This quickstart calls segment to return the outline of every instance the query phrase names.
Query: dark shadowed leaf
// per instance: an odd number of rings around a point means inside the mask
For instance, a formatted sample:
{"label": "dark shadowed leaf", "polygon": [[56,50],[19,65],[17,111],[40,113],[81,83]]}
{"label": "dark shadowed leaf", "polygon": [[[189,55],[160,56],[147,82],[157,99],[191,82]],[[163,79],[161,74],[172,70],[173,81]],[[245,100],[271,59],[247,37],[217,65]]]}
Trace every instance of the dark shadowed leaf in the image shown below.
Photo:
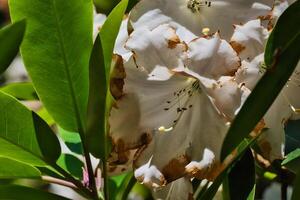
{"label": "dark shadowed leaf", "polygon": [[5,179],[24,178],[40,178],[41,174],[38,169],[35,168],[29,165],[10,159],[2,157],[0,157],[0,179]]}
{"label": "dark shadowed leaf", "polygon": [[4,92],[20,100],[37,100],[38,98],[38,97],[32,84],[33,83],[27,82],[23,82],[25,83],[12,83],[4,86],[0,88],[0,91]]}
{"label": "dark shadowed leaf", "polygon": [[247,198],[253,189],[253,188],[255,184],[255,166],[254,159],[252,153],[250,149],[248,149],[244,154],[240,160],[235,164],[228,174],[228,179],[229,193],[230,199],[235,200],[243,199],[247,199]]}
{"label": "dark shadowed leaf", "polygon": [[85,124],[88,95],[88,73],[89,59],[92,47],[92,26],[93,28],[92,4],[92,0],[49,0],[45,1],[27,0],[9,0],[11,19],[15,21],[25,18],[27,25],[26,33],[21,48],[21,53],[27,70],[32,80],[37,92],[45,107],[59,125],[67,130],[74,131],[78,131],[78,129],[84,129]]}
{"label": "dark shadowed leaf", "polygon": [[298,172],[296,178],[294,182],[293,188],[293,192],[291,200],[299,200],[300,198],[300,171],[298,168]]}
{"label": "dark shadowed leaf", "polygon": [[40,190],[32,188],[16,185],[3,185],[1,186],[0,187],[0,199],[22,200],[39,200],[43,199],[44,200],[69,200],[69,199],[50,193]]}
{"label": "dark shadowed leaf", "polygon": [[67,131],[60,127],[59,128],[58,127],[60,136],[63,140],[66,145],[69,149],[70,150],[74,153],[78,154],[82,154],[82,146],[80,138],[80,136],[74,132]]}
{"label": "dark shadowed leaf", "polygon": [[222,149],[221,158],[222,160],[248,135],[265,114],[293,72],[299,60],[300,54],[299,48],[300,44],[300,24],[298,19],[300,19],[300,1],[296,1],[282,14],[270,36],[268,41],[265,53],[265,62],[267,67],[267,71],[258,83],[248,98],[232,124],[224,141]]}
{"label": "dark shadowed leaf", "polygon": [[25,31],[25,29],[26,25],[25,20],[21,20],[5,27],[0,30],[0,74],[2,74],[7,68],[19,52],[19,47],[22,41]]}
{"label": "dark shadowed leaf", "polygon": [[60,145],[58,140],[55,135],[45,122],[34,113],[20,103],[14,98],[4,93],[0,92],[0,156],[9,157],[19,161],[38,166],[43,166],[47,163],[55,163],[60,153]]}
{"label": "dark shadowed leaf", "polygon": [[110,95],[108,85],[109,87],[109,79],[111,67],[113,51],[114,46],[120,27],[126,8],[127,8],[128,0],[122,0],[113,10],[108,17],[100,31],[99,35],[96,40],[93,49],[90,61],[90,87],[88,109],[87,136],[88,143],[91,151],[94,156],[100,158],[104,158],[106,149],[107,142],[106,131],[106,125],[107,109],[106,109],[109,105],[109,101]]}
{"label": "dark shadowed leaf", "polygon": [[81,161],[76,157],[70,154],[62,154],[58,160],[57,162],[59,166],[60,166],[71,174],[75,177],[81,180],[82,180],[82,169],[84,166],[83,162]]}

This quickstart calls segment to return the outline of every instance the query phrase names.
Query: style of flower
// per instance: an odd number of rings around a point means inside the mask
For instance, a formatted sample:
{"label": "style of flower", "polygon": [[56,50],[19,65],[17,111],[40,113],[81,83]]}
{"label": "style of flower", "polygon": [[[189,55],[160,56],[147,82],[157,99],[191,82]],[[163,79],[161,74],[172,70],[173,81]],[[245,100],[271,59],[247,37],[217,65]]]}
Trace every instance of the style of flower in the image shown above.
{"label": "style of flower", "polygon": [[[163,186],[184,176],[213,180],[223,169],[227,163],[221,163],[219,159],[221,147],[229,126],[253,88],[263,73],[263,51],[269,32],[262,24],[262,19],[274,20],[272,5],[272,0],[250,1],[239,0],[235,1],[165,0],[142,0],[131,12],[128,22],[129,34],[127,40],[123,40],[116,45],[125,49],[124,54],[120,52],[115,70],[111,79],[111,91],[116,100],[110,114],[110,131],[113,147],[110,159],[110,172],[124,171],[133,164],[136,178],[141,182],[152,187],[158,187]],[[281,107],[282,98],[278,98],[264,119],[264,125],[255,130],[257,135],[264,127],[270,128],[268,133],[261,141],[262,150],[268,151],[263,155],[268,159],[272,160],[283,156],[283,123],[278,128],[278,121],[283,119],[282,111],[273,115],[277,111],[283,109],[286,114],[284,120],[288,119],[298,105],[287,101],[287,107]],[[287,86],[283,93],[289,93],[300,86],[292,84],[299,80],[299,73],[296,72]],[[231,24],[235,24],[234,30]]]}

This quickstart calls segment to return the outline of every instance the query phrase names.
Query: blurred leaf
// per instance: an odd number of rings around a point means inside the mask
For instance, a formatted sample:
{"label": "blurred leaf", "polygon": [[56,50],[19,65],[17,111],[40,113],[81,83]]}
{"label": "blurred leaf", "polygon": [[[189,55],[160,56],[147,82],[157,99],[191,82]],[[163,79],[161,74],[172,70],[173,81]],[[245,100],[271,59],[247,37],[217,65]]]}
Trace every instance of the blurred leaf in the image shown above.
{"label": "blurred leaf", "polygon": [[300,1],[296,1],[282,14],[270,36],[268,41],[265,53],[265,62],[267,66],[267,71],[258,83],[246,101],[233,122],[227,134],[222,147],[221,159],[224,160],[229,153],[233,151],[236,146],[251,132],[267,111],[293,72],[299,60],[300,54],[299,48],[300,44],[300,22],[296,19],[300,19]]}
{"label": "blurred leaf", "polygon": [[81,180],[82,180],[82,169],[84,166],[83,162],[76,157],[70,154],[62,154],[58,160],[57,163],[58,165],[67,171],[75,177]]}
{"label": "blurred leaf", "polygon": [[28,82],[23,82],[25,83],[12,83],[4,86],[0,88],[0,91],[4,92],[20,100],[38,100],[38,97],[33,87],[32,83]]}
{"label": "blurred leaf", "polygon": [[92,0],[49,0],[45,1],[27,0],[9,0],[10,13],[13,21],[19,20],[25,18],[27,23],[27,30],[21,48],[21,52],[24,62],[38,94],[44,105],[48,111],[58,124],[67,130],[74,131],[83,130],[85,126],[86,113],[88,97],[88,74],[89,58],[92,47],[93,8],[92,10]]}
{"label": "blurred leaf", "polygon": [[82,146],[81,142],[80,137],[77,133],[73,132],[67,131],[60,127],[58,127],[60,137],[61,137],[68,148],[73,152],[77,154],[82,154]]}
{"label": "blurred leaf", "polygon": [[55,163],[60,154],[60,145],[58,140],[55,135],[45,122],[34,113],[29,110],[15,99],[12,97],[1,92],[0,93],[0,156],[9,157],[19,161],[38,166],[44,166],[48,163]]}
{"label": "blurred leaf", "polygon": [[5,179],[24,178],[40,178],[41,174],[38,169],[35,168],[31,166],[17,161],[2,157],[0,157],[0,179]]}
{"label": "blurred leaf", "polygon": [[247,198],[253,189],[255,185],[255,166],[254,159],[252,153],[250,149],[247,149],[243,156],[242,157],[233,167],[228,174],[228,178],[229,194],[230,199],[247,199]]}
{"label": "blurred leaf", "polygon": [[300,148],[300,120],[289,120],[285,127],[285,138],[286,142],[285,147],[285,153],[287,154],[298,148]]}
{"label": "blurred leaf", "polygon": [[255,200],[255,196],[256,186],[255,184],[252,189],[252,190],[247,198],[247,200]]}
{"label": "blurred leaf", "polygon": [[96,40],[93,49],[90,61],[90,87],[88,107],[87,137],[87,139],[91,152],[95,157],[104,159],[106,155],[105,156],[107,142],[106,129],[107,106],[109,105],[109,100],[110,96],[108,85],[109,87],[109,82],[110,70],[112,61],[113,49],[128,2],[128,0],[122,0],[118,6],[114,8],[114,9],[108,17],[101,29],[99,35]]}
{"label": "blurred leaf", "polygon": [[118,200],[127,200],[128,196],[130,192],[134,186],[136,182],[136,178],[134,177],[133,173],[128,173],[124,179],[123,180],[121,184],[118,188],[117,194],[115,199]]}
{"label": "blurred leaf", "polygon": [[16,185],[1,185],[0,188],[0,195],[1,199],[5,199],[22,200],[31,200],[29,199],[36,200],[42,199],[45,200],[69,200],[69,199],[50,193],[40,190],[32,188]]}
{"label": "blurred leaf", "polygon": [[25,20],[21,20],[5,27],[0,30],[0,74],[2,74],[7,68],[11,63],[18,53],[19,51],[19,47],[22,41],[24,34],[26,26]]}
{"label": "blurred leaf", "polygon": [[287,155],[285,159],[283,160],[282,165],[286,165],[287,164],[295,159],[299,158],[300,156],[300,148],[297,149]]}
{"label": "blurred leaf", "polygon": [[[108,15],[113,9],[120,1],[121,0],[94,0],[94,2],[97,12],[102,13]],[[138,0],[129,0],[128,6],[126,12],[129,12],[138,2]]]}
{"label": "blurred leaf", "polygon": [[291,200],[299,200],[300,198],[300,171],[298,167],[298,172],[295,180],[293,186],[293,192]]}

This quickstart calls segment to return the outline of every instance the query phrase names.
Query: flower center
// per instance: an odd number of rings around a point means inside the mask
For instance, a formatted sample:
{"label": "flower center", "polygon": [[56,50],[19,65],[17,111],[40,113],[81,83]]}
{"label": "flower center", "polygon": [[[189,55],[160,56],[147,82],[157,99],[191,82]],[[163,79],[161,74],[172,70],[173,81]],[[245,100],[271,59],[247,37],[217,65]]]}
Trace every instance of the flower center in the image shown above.
{"label": "flower center", "polygon": [[196,12],[200,12],[201,7],[206,7],[204,6],[210,7],[211,5],[211,1],[195,0],[188,0],[187,7],[188,8],[194,13]]}

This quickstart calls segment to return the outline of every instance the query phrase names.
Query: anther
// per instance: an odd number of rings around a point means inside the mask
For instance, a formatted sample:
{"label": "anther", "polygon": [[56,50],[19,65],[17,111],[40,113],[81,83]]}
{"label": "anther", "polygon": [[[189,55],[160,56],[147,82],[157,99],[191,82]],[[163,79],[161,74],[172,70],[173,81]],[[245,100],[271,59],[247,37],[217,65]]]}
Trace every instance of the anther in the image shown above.
{"label": "anther", "polygon": [[173,130],[173,127],[166,128],[163,126],[162,126],[158,128],[158,131],[164,133],[165,132],[169,132]]}

